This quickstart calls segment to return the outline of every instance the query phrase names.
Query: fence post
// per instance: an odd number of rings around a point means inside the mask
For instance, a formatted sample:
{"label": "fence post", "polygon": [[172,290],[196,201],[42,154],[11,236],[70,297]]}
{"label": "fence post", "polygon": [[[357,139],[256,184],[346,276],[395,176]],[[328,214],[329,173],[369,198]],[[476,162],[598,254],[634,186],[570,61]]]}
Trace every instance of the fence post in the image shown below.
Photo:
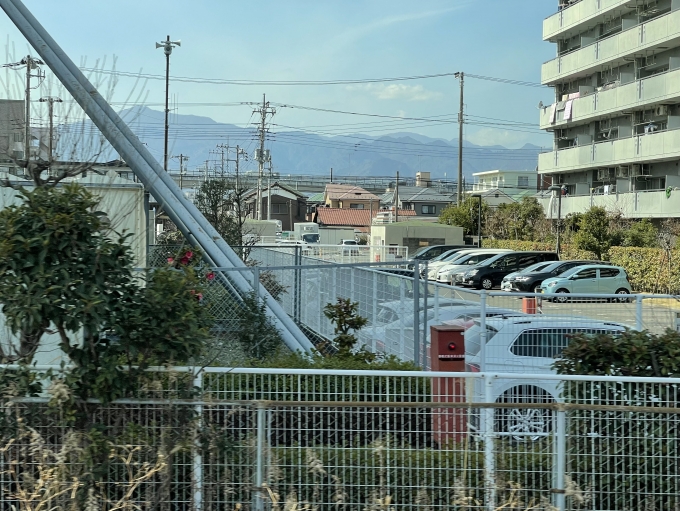
{"label": "fence post", "polygon": [[[495,504],[496,498],[495,467],[495,442],[494,419],[495,411],[492,407],[484,408],[483,421],[484,464],[484,484],[485,502],[487,511],[493,511],[497,508]],[[484,374],[484,402],[489,404],[494,402],[492,389],[493,381],[493,376],[488,374]]]}
{"label": "fence post", "polygon": [[295,269],[294,278],[295,278],[294,295],[294,320],[299,323],[300,318],[301,298],[301,273],[300,268],[302,261],[301,247],[297,245],[295,247],[295,264],[298,268]]}
{"label": "fence post", "polygon": [[486,308],[487,292],[482,289],[480,296],[480,352],[479,350],[480,358],[480,371],[485,373],[486,369],[486,346],[487,340],[486,317]]}
{"label": "fence post", "polygon": [[259,400],[256,404],[256,418],[257,422],[256,439],[256,457],[254,499],[254,509],[257,511],[265,511],[265,469],[266,441],[266,404]]}
{"label": "fence post", "polygon": [[566,503],[565,487],[566,485],[566,412],[561,406],[556,412],[555,429],[553,438],[555,455],[553,471],[553,486],[552,493],[554,494],[553,505],[560,511],[564,511]]}
{"label": "fence post", "polygon": [[413,358],[415,366],[420,366],[420,327],[419,323],[420,287],[420,269],[419,260],[415,259],[414,262],[414,271],[413,294],[414,310],[413,333]]}
{"label": "fence post", "polygon": [[[202,427],[203,411],[203,406],[200,404],[194,406],[197,419],[196,425],[194,430],[192,466],[193,506],[193,511],[202,511],[203,498],[203,470],[202,447],[199,433]],[[199,396],[202,401],[204,396],[203,389],[203,373],[200,369],[194,376],[193,383],[194,388],[200,389]]]}
{"label": "fence post", "polygon": [[438,324],[439,318],[439,286],[436,282],[434,285],[434,316],[435,324]]}
{"label": "fence post", "polygon": [[427,259],[424,263],[424,270],[426,277],[424,281],[423,306],[423,315],[422,338],[419,344],[420,348],[420,352],[419,356],[422,361],[423,367],[425,369],[429,369],[427,366],[427,344],[428,322],[428,296],[429,292],[428,267]]}
{"label": "fence post", "polygon": [[636,297],[636,328],[639,332],[643,330],[643,295],[639,294]]}
{"label": "fence post", "polygon": [[[378,303],[377,296],[378,296],[377,289],[377,282],[378,272],[372,272],[373,276],[372,283],[372,297],[371,301],[372,305],[372,317],[371,321],[372,329],[372,336],[371,348],[373,353],[377,352],[376,332],[377,320],[377,307]],[[386,350],[384,346],[383,351]],[[383,344],[385,341],[383,338]]]}

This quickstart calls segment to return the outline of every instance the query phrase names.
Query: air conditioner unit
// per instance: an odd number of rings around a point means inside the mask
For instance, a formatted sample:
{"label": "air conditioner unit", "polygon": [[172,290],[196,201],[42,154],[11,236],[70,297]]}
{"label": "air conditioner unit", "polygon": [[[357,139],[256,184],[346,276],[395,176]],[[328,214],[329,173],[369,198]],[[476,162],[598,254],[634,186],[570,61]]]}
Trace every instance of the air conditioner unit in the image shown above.
{"label": "air conditioner unit", "polygon": [[630,168],[627,166],[619,166],[616,170],[616,177],[619,178],[628,178],[630,173]]}
{"label": "air conditioner unit", "polygon": [[658,105],[654,110],[655,117],[656,116],[664,116],[668,115],[668,106],[666,105]]}
{"label": "air conditioner unit", "polygon": [[651,172],[649,168],[645,168],[641,165],[632,165],[631,168],[630,176],[633,177],[647,176],[651,175]]}
{"label": "air conditioner unit", "polygon": [[614,176],[613,169],[598,169],[597,174],[597,180],[600,181],[607,181],[611,179]]}

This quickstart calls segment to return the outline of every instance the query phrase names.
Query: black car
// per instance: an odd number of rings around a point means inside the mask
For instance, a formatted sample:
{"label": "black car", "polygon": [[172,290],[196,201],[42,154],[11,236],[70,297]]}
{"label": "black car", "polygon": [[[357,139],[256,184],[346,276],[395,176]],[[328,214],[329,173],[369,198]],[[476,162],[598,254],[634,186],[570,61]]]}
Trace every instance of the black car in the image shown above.
{"label": "black car", "polygon": [[[459,250],[475,248],[471,246],[461,245],[435,245],[423,247],[417,250],[410,259],[422,261],[428,261],[433,259],[452,249],[461,249]],[[415,266],[411,264],[407,267],[412,270]]]}
{"label": "black car", "polygon": [[541,270],[517,275],[510,281],[510,290],[516,292],[541,292],[536,290],[542,283],[546,279],[558,276],[568,270],[577,266],[593,264],[611,264],[609,263],[600,261],[578,260],[572,260],[568,261],[558,261],[542,268]]}
{"label": "black car", "polygon": [[559,256],[553,252],[512,252],[497,255],[471,268],[463,277],[463,285],[489,290],[496,286],[500,285],[504,277],[511,273],[519,271],[534,264],[545,261],[559,261]]}

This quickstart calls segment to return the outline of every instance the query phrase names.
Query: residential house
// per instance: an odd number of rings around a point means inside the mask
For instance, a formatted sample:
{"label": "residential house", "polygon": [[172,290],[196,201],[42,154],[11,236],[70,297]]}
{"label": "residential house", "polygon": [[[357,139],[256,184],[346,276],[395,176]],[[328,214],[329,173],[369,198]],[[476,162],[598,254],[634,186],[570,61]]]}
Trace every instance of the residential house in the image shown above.
{"label": "residential house", "polygon": [[[300,222],[305,222],[307,209],[306,195],[282,184],[276,182],[271,184],[271,215],[268,214],[268,208],[270,187],[264,187],[261,192],[262,202],[261,207],[262,215],[262,219],[280,220],[283,231],[292,231],[295,223]],[[257,190],[250,190],[244,197],[247,213],[252,218],[256,218]]]}
{"label": "residential house", "polygon": [[[556,57],[541,66],[541,83],[555,89],[554,103],[539,108],[540,127],[553,135],[553,150],[539,155],[538,169],[539,175],[549,177],[555,187],[566,188],[561,200],[561,215],[582,211],[593,205],[603,206],[634,218],[680,217],[680,203],[677,199],[680,187],[680,41],[676,34],[680,23],[680,1],[627,2],[616,0],[604,2],[578,2],[568,5],[556,2],[557,12],[543,21],[543,40],[555,43]],[[558,200],[550,194],[541,200],[548,215],[556,215]]]}
{"label": "residential house", "polygon": [[[410,186],[399,186],[397,191],[398,197],[398,208],[413,211],[417,217],[437,218],[441,214],[442,210],[451,204],[454,200],[452,196],[438,192],[436,189]],[[395,203],[395,189],[392,189],[380,197],[383,207],[393,207]]]}
{"label": "residential house", "polygon": [[324,203],[326,207],[342,209],[365,210],[369,210],[376,211],[380,209],[380,198],[376,195],[358,186],[339,184],[327,184],[324,193]]}
{"label": "residential house", "polygon": [[534,170],[491,170],[481,172],[473,173],[473,186],[472,191],[476,194],[480,192],[497,189],[502,190],[505,194],[510,196],[519,195],[525,195],[528,190],[533,194],[538,190],[538,173]]}

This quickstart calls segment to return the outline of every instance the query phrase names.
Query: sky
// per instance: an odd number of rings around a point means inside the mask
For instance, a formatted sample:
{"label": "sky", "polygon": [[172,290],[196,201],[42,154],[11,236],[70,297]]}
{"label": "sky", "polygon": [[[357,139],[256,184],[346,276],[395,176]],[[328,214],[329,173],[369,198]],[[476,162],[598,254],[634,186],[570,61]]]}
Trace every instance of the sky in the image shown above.
{"label": "sky", "polygon": [[[542,20],[557,10],[557,0],[291,0],[252,0],[246,1],[208,0],[23,0],[27,7],[77,65],[84,67],[100,66],[109,71],[114,60],[117,71],[164,76],[165,60],[162,49],[155,49],[155,43],[169,37],[182,43],[171,55],[171,77],[267,81],[319,81],[414,76],[456,72],[539,83],[541,64],[555,56],[554,46],[541,40]],[[272,103],[404,118],[443,117],[446,122],[421,122],[314,111],[279,106],[274,121],[280,129],[296,128],[376,135],[407,131],[447,140],[456,139],[459,85],[453,76],[406,81],[319,86],[233,85],[171,81],[170,90],[176,113],[209,116],[213,120],[245,126],[252,120],[252,106],[233,104],[261,101],[264,93]],[[465,111],[469,121],[493,123],[490,127],[470,123],[465,126],[465,140],[477,144],[518,148],[529,142],[541,146],[551,146],[551,137],[538,131],[538,102],[551,103],[552,90],[467,78],[465,82]],[[112,98],[117,108],[142,103],[162,111],[164,80],[119,77]],[[5,60],[18,60],[29,51],[26,41],[4,14],[0,12],[0,33],[6,34]],[[4,97],[21,98],[21,86],[9,84],[12,71],[4,75]],[[531,124],[520,128],[503,126],[505,120]],[[54,93],[54,85],[47,91],[50,75],[47,69],[48,78],[39,94]],[[99,79],[111,79],[108,74],[98,74]]]}

